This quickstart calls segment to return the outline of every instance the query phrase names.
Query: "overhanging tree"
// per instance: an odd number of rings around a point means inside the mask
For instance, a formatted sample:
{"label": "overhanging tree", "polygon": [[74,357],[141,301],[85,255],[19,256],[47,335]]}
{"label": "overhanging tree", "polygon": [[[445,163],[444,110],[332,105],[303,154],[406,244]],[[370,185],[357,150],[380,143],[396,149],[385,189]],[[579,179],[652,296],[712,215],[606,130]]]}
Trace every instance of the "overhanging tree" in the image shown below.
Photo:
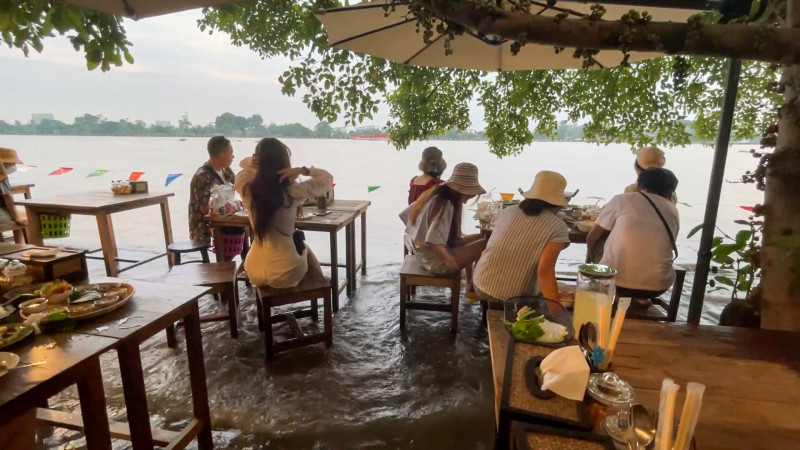
{"label": "overhanging tree", "polygon": [[[358,123],[371,118],[382,102],[389,106],[391,139],[401,148],[412,140],[470,126],[469,107],[475,101],[483,107],[489,149],[500,156],[518,153],[537,134],[554,135],[557,111],[565,112],[573,120],[585,121],[584,137],[603,143],[684,145],[689,142],[683,119],[694,116],[697,136],[710,139],[715,133],[722,89],[723,61],[719,57],[740,57],[752,60],[745,63],[733,131],[735,139],[755,136],[773,122],[780,105],[780,130],[778,146],[767,171],[764,271],[764,324],[769,327],[800,329],[800,197],[793,183],[800,166],[800,104],[796,97],[800,80],[795,64],[800,62],[800,32],[794,29],[798,0],[780,0],[770,3],[768,19],[759,24],[735,23],[720,25],[699,16],[684,24],[659,22],[643,13],[631,13],[622,18],[538,17],[535,12],[543,3],[529,0],[514,1],[511,9],[501,10],[493,0],[411,0],[407,2],[420,22],[420,40],[435,33],[456,34],[468,28],[519,42],[579,48],[575,55],[589,58],[594,50],[661,51],[678,55],[600,71],[546,71],[493,73],[405,66],[326,47],[325,33],[312,13],[314,8],[336,6],[333,1],[270,0],[245,2],[205,10],[200,29],[229,33],[233,45],[246,45],[264,57],[287,56],[294,64],[280,79],[285,95],[299,95],[320,120]],[[48,35],[47,18],[64,5],[53,0],[26,1],[0,0],[0,17],[6,14],[3,3],[50,5],[47,13],[22,17],[33,23],[33,35],[7,34],[10,26],[0,19],[3,42],[20,48],[29,38],[41,48],[41,37]],[[110,39],[108,50],[102,52],[101,68],[108,69],[126,49],[124,39]],[[85,21],[99,20],[93,15],[86,15]],[[781,73],[774,64],[787,64]],[[114,35],[122,29],[118,23]]]}

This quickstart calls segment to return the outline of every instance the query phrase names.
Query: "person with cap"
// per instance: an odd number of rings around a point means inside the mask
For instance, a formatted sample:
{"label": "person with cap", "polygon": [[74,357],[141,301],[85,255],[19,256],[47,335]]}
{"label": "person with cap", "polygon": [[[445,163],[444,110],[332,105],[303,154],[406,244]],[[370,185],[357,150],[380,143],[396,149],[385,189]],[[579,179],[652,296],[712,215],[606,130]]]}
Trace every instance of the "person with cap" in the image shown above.
{"label": "person with cap", "polygon": [[3,201],[0,205],[0,223],[13,221],[22,226],[28,225],[27,218],[20,214],[15,205],[11,185],[8,176],[16,171],[16,164],[23,164],[15,150],[8,148],[0,148],[0,161],[2,164],[0,171],[0,195],[2,195]]}
{"label": "person with cap", "polygon": [[670,200],[679,182],[671,171],[659,167],[642,171],[638,180],[638,193],[619,194],[604,206],[587,238],[587,253],[593,255],[597,246],[603,245],[603,254],[598,263],[617,269],[616,282],[618,296],[634,298],[647,305],[650,299],[663,294],[671,285],[674,279],[673,252],[677,255],[675,243],[679,230],[679,212]]}
{"label": "person with cap", "polygon": [[558,290],[555,271],[555,265],[561,251],[569,245],[569,229],[565,222],[556,215],[560,207],[566,205],[565,190],[568,182],[560,173],[549,171],[541,171],[536,176],[530,189],[522,194],[524,198],[518,205],[505,208],[495,217],[493,229],[486,248],[476,266],[474,276],[475,289],[482,300],[491,301],[503,301],[520,296],[540,295],[558,301]]}
{"label": "person with cap", "polygon": [[440,178],[447,166],[446,162],[443,158],[441,150],[435,147],[428,147],[423,152],[418,167],[422,174],[412,178],[410,182],[408,201],[409,205],[413,203],[425,192],[439,185],[443,182]]}
{"label": "person with cap", "polygon": [[[637,178],[643,171],[654,168],[663,168],[666,162],[665,154],[661,149],[655,146],[637,148],[636,157],[634,164],[634,168]],[[634,193],[639,192],[638,182],[625,187],[624,193]],[[674,204],[677,203],[677,196],[674,192],[670,199]]]}
{"label": "person with cap", "polygon": [[463,236],[461,230],[463,205],[470,199],[485,192],[478,180],[478,169],[474,164],[464,162],[456,165],[450,178],[441,185],[425,192],[415,202],[400,213],[400,217],[406,226],[405,230],[406,240],[413,242],[414,252],[423,268],[435,274],[446,274],[458,272],[464,268],[467,272],[468,296],[472,286],[472,265],[477,261],[485,247],[487,241],[479,234]]}

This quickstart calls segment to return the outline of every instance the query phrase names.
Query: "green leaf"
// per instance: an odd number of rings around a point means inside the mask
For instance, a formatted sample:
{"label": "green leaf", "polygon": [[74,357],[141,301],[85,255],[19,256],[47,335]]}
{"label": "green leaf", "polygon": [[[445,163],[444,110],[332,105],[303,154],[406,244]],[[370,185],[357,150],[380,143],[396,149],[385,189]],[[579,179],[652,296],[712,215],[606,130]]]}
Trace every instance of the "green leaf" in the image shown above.
{"label": "green leaf", "polygon": [[717,276],[713,279],[719,283],[724,285],[727,286],[732,287],[734,286],[734,282],[730,278],[723,276]]}
{"label": "green leaf", "polygon": [[704,225],[705,224],[700,224],[691,229],[687,236],[687,239],[692,238],[695,234],[703,229]]}
{"label": "green leaf", "polygon": [[134,59],[133,57],[128,51],[124,51],[123,53],[125,61],[129,64],[134,64]]}
{"label": "green leaf", "polygon": [[736,234],[735,239],[736,243],[743,247],[752,236],[752,231],[748,230],[741,230]]}

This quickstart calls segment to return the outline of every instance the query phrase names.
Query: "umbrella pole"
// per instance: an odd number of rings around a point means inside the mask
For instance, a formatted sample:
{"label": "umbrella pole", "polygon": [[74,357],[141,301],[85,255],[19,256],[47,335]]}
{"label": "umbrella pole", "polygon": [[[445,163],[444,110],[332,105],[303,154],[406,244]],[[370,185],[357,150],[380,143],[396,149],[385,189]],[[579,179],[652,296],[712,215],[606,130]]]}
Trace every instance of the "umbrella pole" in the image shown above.
{"label": "umbrella pole", "polygon": [[720,123],[713,161],[702,232],[688,314],[688,323],[699,323],[702,311],[705,292],[710,265],[712,240],[714,235],[729,144],[741,68],[741,61],[737,59],[729,59],[728,73],[723,101]]}

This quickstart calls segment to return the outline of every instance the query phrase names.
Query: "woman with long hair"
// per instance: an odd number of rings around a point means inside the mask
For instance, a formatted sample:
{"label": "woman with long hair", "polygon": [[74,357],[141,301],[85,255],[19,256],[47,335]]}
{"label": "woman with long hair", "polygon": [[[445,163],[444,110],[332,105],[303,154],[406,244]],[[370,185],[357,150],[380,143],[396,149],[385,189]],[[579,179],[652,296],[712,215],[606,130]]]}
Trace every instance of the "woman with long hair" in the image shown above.
{"label": "woman with long hair", "polygon": [[482,300],[501,301],[520,296],[541,295],[558,301],[558,292],[555,270],[556,261],[561,251],[569,245],[569,227],[556,214],[559,208],[567,204],[564,193],[567,183],[564,177],[556,172],[542,171],[537,174],[531,188],[523,194],[524,200],[516,207],[505,208],[495,217],[492,235],[482,256],[475,269],[474,282],[476,291]]}
{"label": "woman with long hair", "polygon": [[[254,234],[254,242],[245,260],[244,267],[251,282],[257,286],[269,286],[275,288],[296,287],[310,269],[321,273],[319,262],[295,230],[297,208],[308,198],[324,195],[330,188],[333,178],[331,174],[319,168],[292,167],[290,159],[291,153],[287,146],[276,138],[265,138],[258,143],[252,158],[247,158],[240,163],[243,170],[237,174],[235,186],[247,209]],[[308,180],[300,182],[295,181],[300,175],[309,176]]]}
{"label": "woman with long hair", "polygon": [[447,166],[446,162],[443,158],[441,150],[436,147],[428,147],[423,152],[418,167],[422,173],[412,178],[409,186],[408,205],[412,204],[425,192],[438,186],[442,183],[441,176]]}
{"label": "woman with long hair", "polygon": [[425,269],[436,274],[454,273],[466,268],[468,292],[472,289],[472,266],[478,259],[486,244],[486,240],[479,234],[464,236],[461,231],[463,204],[475,196],[486,192],[478,183],[478,168],[470,163],[460,163],[454,168],[452,176],[443,184],[422,194],[419,199],[400,213],[400,217],[406,225],[405,234],[407,239],[413,246],[414,253]]}

